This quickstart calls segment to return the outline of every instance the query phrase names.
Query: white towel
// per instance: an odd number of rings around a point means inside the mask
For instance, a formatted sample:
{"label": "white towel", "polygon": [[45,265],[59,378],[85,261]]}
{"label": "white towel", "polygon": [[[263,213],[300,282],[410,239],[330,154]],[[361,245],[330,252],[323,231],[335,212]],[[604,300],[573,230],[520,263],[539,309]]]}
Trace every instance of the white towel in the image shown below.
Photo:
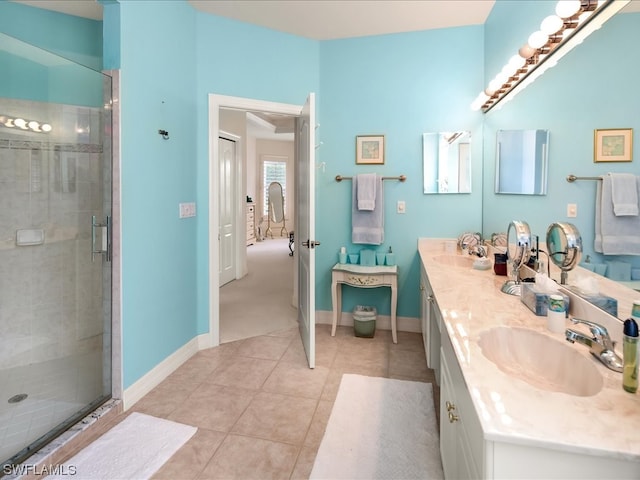
{"label": "white towel", "polygon": [[379,245],[384,243],[384,207],[383,184],[382,177],[377,177],[376,182],[375,208],[371,211],[359,210],[357,204],[357,185],[356,178],[353,179],[352,192],[352,243],[357,244]]}
{"label": "white towel", "polygon": [[[595,234],[594,251],[609,255],[640,255],[640,216],[615,216],[613,206],[611,184],[611,175],[604,175],[598,183],[597,187],[595,211]],[[636,177],[636,191],[640,190],[640,177]]]}
{"label": "white towel", "polygon": [[638,201],[638,196],[636,184],[636,176],[628,173],[608,173],[611,178],[611,190],[613,205],[613,209],[616,216],[636,216],[639,214]]}
{"label": "white towel", "polygon": [[376,185],[377,176],[374,172],[373,174],[359,174],[353,180],[357,188],[357,209],[363,211],[373,211],[375,207],[376,193]]}

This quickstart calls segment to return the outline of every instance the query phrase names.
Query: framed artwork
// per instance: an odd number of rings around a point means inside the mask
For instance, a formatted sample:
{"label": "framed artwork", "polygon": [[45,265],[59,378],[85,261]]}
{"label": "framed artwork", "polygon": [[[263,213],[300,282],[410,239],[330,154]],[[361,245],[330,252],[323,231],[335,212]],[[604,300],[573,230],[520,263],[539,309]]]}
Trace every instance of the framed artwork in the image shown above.
{"label": "framed artwork", "polygon": [[594,162],[632,162],[632,128],[627,129],[598,129],[594,130]]}
{"label": "framed artwork", "polygon": [[384,135],[365,135],[365,136],[356,136],[356,164],[363,164],[367,165],[376,164],[384,164]]}

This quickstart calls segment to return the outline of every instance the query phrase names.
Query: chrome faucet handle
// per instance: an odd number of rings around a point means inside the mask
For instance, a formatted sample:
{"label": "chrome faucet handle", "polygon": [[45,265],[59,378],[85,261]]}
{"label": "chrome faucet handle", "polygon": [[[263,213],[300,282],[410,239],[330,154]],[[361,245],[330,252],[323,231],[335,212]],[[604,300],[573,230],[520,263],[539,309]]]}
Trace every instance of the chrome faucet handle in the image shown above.
{"label": "chrome faucet handle", "polygon": [[570,317],[573,324],[582,324],[587,325],[593,335],[597,337],[599,336],[605,338],[609,338],[608,330],[603,326],[594,322],[574,317]]}

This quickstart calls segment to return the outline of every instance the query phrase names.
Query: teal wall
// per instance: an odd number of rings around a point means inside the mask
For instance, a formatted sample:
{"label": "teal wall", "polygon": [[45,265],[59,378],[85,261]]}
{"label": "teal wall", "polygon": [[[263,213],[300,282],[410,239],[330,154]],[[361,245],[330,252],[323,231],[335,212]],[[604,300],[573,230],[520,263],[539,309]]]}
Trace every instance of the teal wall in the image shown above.
{"label": "teal wall", "polygon": [[95,70],[102,71],[102,22],[63,14],[43,9],[35,8],[5,0],[0,0],[0,32],[21,40]]}
{"label": "teal wall", "polygon": [[[365,245],[351,245],[351,181],[335,182],[336,174],[347,176],[373,172],[386,176],[407,175],[407,182],[385,181],[385,242],[378,247],[365,246],[382,251],[392,246],[399,269],[398,316],[419,317],[419,260],[417,254],[417,237],[455,237],[465,230],[478,231],[481,227],[481,154],[482,114],[471,111],[470,106],[483,81],[483,27],[475,26],[321,42],[319,121],[318,140],[323,144],[317,151],[318,161],[326,163],[325,169],[316,173],[316,238],[323,243],[316,251],[316,305],[318,310],[331,310],[331,267],[336,263],[339,248],[346,245],[348,253],[356,253]],[[459,195],[423,195],[422,133],[454,130],[472,131],[472,193]],[[355,166],[356,135],[385,134],[385,164],[380,166]],[[390,296],[380,289],[367,290],[343,287],[343,309],[350,312],[356,304],[375,305],[379,313],[389,315]],[[398,200],[406,201],[406,214],[395,213]]]}

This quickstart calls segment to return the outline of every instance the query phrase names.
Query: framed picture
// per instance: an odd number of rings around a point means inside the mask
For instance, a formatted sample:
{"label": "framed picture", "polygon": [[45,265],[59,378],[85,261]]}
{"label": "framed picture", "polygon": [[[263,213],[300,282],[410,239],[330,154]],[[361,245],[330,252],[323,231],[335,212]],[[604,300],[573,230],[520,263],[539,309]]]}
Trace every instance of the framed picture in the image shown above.
{"label": "framed picture", "polygon": [[356,136],[356,164],[365,164],[369,165],[374,164],[384,164],[384,135],[368,135],[364,136]]}
{"label": "framed picture", "polygon": [[598,129],[594,130],[594,162],[632,162],[632,128],[627,129]]}

